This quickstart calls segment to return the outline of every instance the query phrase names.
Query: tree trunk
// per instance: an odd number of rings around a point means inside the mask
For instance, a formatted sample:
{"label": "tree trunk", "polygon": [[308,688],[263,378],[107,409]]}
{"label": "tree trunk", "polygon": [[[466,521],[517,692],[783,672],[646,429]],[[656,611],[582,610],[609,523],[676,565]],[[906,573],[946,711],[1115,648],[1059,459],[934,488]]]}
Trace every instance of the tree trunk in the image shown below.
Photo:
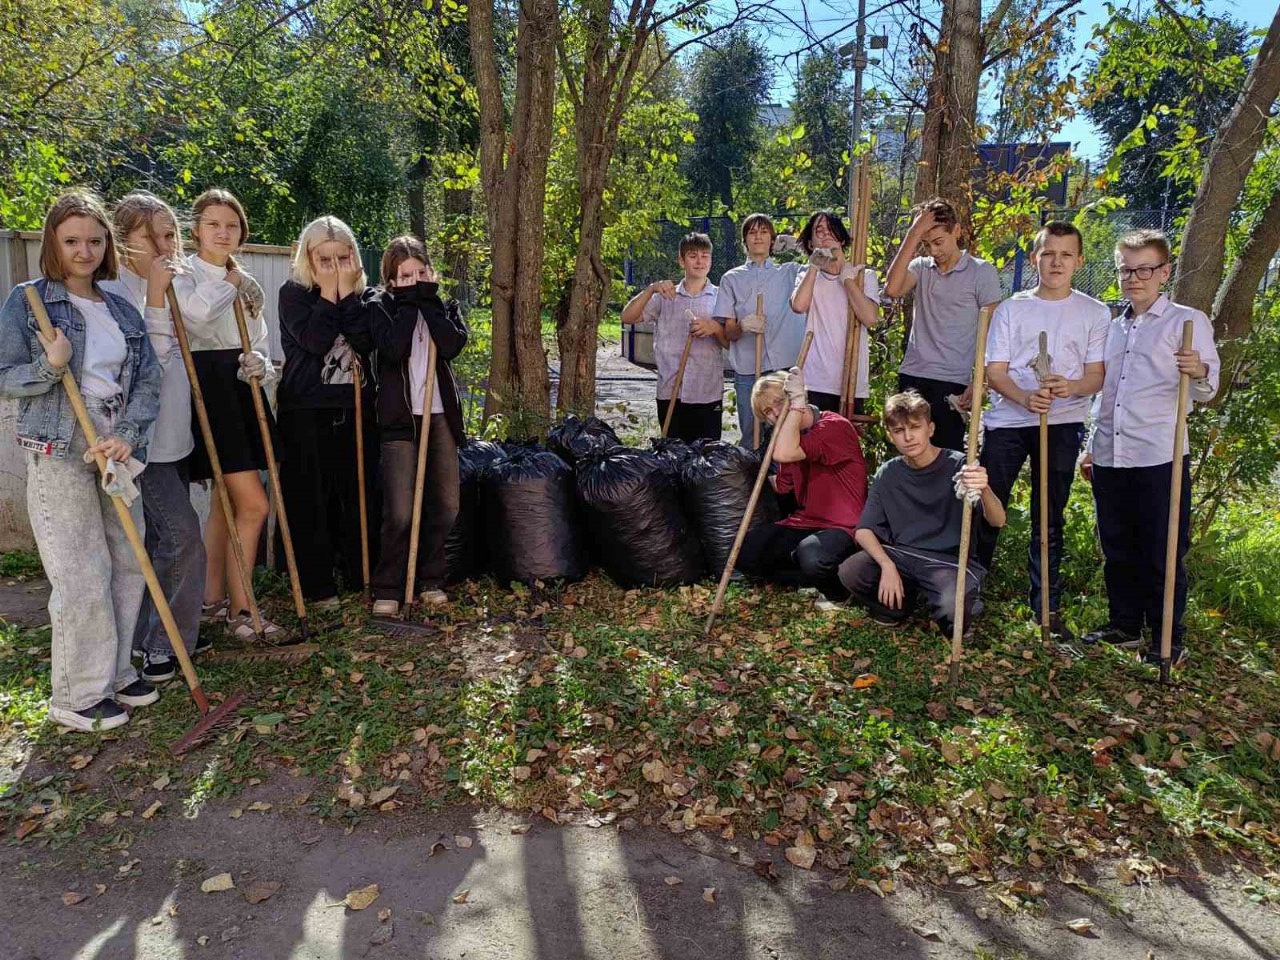
{"label": "tree trunk", "polygon": [[506,415],[513,437],[543,434],[550,419],[549,380],[541,334],[541,275],[544,251],[544,197],[555,87],[555,42],[559,28],[556,0],[529,0],[520,6],[516,46],[516,79],[511,136],[507,136],[503,90],[497,64],[498,53],[493,40],[493,0],[476,0],[467,7],[480,116],[480,160],[492,256],[492,353],[484,416]]}
{"label": "tree trunk", "polygon": [[1215,337],[1219,342],[1246,338],[1252,327],[1254,310],[1258,289],[1270,261],[1280,247],[1280,190],[1277,190],[1234,263],[1214,302],[1212,313]]}
{"label": "tree trunk", "polygon": [[[471,236],[468,230],[464,241],[452,246],[448,249],[445,273],[451,282],[453,296],[468,310],[475,300],[470,281],[470,250]],[[464,222],[469,224],[469,219],[473,211],[472,191],[445,189],[443,193],[443,212],[446,222],[452,233],[459,233]]]}
{"label": "tree trunk", "polygon": [[978,91],[983,51],[981,28],[981,0],[945,0],[940,36],[935,46],[934,72],[927,86],[927,105],[921,137],[921,154],[914,194],[917,203],[936,195],[952,202],[966,231],[969,225],[971,174],[976,161],[975,139]]}
{"label": "tree trunk", "polygon": [[[1223,276],[1226,253],[1225,244],[1233,210],[1266,133],[1270,113],[1280,90],[1280,12],[1278,8],[1231,113],[1218,130],[1184,229],[1172,295],[1177,302],[1208,312],[1213,306]],[[1254,296],[1251,290],[1246,297],[1251,308]]]}

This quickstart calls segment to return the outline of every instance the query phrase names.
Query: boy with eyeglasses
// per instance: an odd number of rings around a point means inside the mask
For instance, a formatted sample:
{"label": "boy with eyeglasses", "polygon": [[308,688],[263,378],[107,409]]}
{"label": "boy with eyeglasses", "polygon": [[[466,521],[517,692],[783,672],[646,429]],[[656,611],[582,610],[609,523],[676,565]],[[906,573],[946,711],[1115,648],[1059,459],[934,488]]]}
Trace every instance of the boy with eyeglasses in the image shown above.
{"label": "boy with eyeglasses", "polygon": [[[1140,230],[1122,235],[1115,249],[1116,268],[1129,306],[1111,323],[1105,354],[1105,380],[1095,406],[1089,446],[1081,465],[1082,476],[1093,484],[1109,605],[1109,625],[1083,638],[1086,643],[1106,642],[1125,649],[1139,649],[1144,625],[1150,628],[1154,646],[1143,655],[1146,662],[1159,665],[1158,641],[1161,633],[1176,410],[1181,374],[1190,376],[1190,398],[1205,404],[1217,393],[1220,365],[1210,322],[1202,311],[1171,302],[1160,290],[1171,274],[1169,242],[1160,231]],[[1175,667],[1185,660],[1182,619],[1186,603],[1187,582],[1184,558],[1189,541],[1191,479],[1189,454],[1183,457],[1172,652]],[[1181,350],[1183,323],[1190,319],[1194,324],[1193,349]]]}

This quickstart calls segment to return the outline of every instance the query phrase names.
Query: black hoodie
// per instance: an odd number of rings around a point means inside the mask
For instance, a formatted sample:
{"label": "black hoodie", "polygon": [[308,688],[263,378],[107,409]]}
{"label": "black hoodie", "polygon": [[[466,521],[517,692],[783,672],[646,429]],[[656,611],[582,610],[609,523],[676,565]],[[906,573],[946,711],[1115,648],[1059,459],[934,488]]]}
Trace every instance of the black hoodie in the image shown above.
{"label": "black hoodie", "polygon": [[352,293],[335,304],[322,298],[319,287],[307,288],[290,279],[280,287],[278,302],[281,338],[285,359],[278,395],[279,410],[352,408],[354,404],[352,361],[358,358],[364,371],[363,401],[368,405],[373,399],[368,360],[373,344],[360,294]]}
{"label": "black hoodie", "polygon": [[436,378],[446,419],[459,447],[465,442],[463,418],[459,392],[449,362],[462,352],[468,338],[468,331],[456,301],[441,301],[437,284],[420,281],[413,287],[392,290],[370,289],[365,292],[362,304],[375,351],[374,361],[378,385],[376,404],[381,440],[414,440],[416,435],[409,395],[409,365],[413,336],[420,312],[437,349]]}

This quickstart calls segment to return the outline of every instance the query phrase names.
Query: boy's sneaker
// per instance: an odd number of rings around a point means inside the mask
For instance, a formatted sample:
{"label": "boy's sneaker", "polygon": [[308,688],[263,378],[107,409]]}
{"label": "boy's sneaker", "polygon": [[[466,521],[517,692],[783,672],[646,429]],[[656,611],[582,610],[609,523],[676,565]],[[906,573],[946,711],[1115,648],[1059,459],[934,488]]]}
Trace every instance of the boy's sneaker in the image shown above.
{"label": "boy's sneaker", "polygon": [[143,680],[150,684],[156,684],[173,679],[176,674],[175,660],[166,654],[160,653],[149,653],[144,651],[142,668],[140,672]]}
{"label": "boy's sneaker", "polygon": [[125,725],[129,719],[128,713],[114,700],[104,699],[91,707],[78,711],[51,706],[48,711],[50,719],[65,728],[85,732],[105,731]]}
{"label": "boy's sneaker", "polygon": [[[1184,646],[1174,644],[1171,648],[1171,669],[1181,669],[1186,666],[1187,656]],[[1157,668],[1161,667],[1161,658],[1158,642],[1153,648],[1149,649],[1142,654],[1141,660],[1143,664]]]}
{"label": "boy's sneaker", "polygon": [[311,610],[319,612],[326,612],[339,609],[341,605],[341,601],[339,597],[335,595],[321,599],[307,602],[307,606]]}
{"label": "boy's sneaker", "polygon": [[879,626],[894,629],[899,628],[903,625],[902,621],[874,614],[871,614],[870,617],[873,623]]}
{"label": "boy's sneaker", "polygon": [[118,703],[133,707],[140,707],[152,704],[159,700],[159,693],[152,685],[141,679],[137,679],[121,690],[116,692],[115,699]]}
{"label": "boy's sneaker", "polygon": [[449,602],[447,594],[443,590],[436,588],[423,590],[419,596],[420,602],[428,606],[442,606]]}
{"label": "boy's sneaker", "polygon": [[1057,611],[1050,612],[1049,626],[1050,632],[1061,644],[1072,644],[1077,639],[1074,634],[1061,618],[1061,614]]}
{"label": "boy's sneaker", "polygon": [[400,606],[399,602],[393,599],[381,599],[373,601],[372,610],[372,615],[383,617],[394,617],[398,615],[400,610]]}
{"label": "boy's sneaker", "polygon": [[828,615],[834,615],[845,609],[845,604],[833,601],[825,597],[821,597],[815,601],[814,607],[817,611]]}
{"label": "boy's sneaker", "polygon": [[1085,635],[1081,640],[1085,645],[1092,646],[1104,643],[1120,649],[1137,650],[1142,646],[1142,639],[1140,635],[1133,635],[1112,626],[1108,626]]}

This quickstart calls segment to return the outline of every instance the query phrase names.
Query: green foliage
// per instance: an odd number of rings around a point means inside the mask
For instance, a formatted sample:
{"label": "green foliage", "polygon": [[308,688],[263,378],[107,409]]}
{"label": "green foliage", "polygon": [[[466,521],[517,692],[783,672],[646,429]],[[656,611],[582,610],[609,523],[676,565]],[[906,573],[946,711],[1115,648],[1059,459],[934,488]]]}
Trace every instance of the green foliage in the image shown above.
{"label": "green foliage", "polygon": [[23,581],[43,576],[43,567],[38,553],[22,550],[16,550],[0,554],[0,578]]}
{"label": "green foliage", "polygon": [[[851,129],[852,85],[844,80],[845,69],[832,48],[819,47],[805,58],[801,65],[791,106],[795,120],[804,131],[802,138],[804,152],[812,161],[807,167],[808,179],[812,179],[810,208],[842,210],[847,206],[847,174]],[[797,179],[805,174],[796,170]],[[864,119],[864,135],[867,126]]]}
{"label": "green foliage", "polygon": [[1228,618],[1232,624],[1268,631],[1271,637],[1280,637],[1280,605],[1276,601],[1276,584],[1280,582],[1280,514],[1274,506],[1277,490],[1272,486],[1260,501],[1230,505],[1221,511],[1214,526],[1194,543],[1188,557],[1192,589],[1199,604],[1211,618]]}
{"label": "green foliage", "polygon": [[0,181],[0,223],[9,229],[26,230],[37,230],[41,228],[46,210],[72,179],[65,159],[54,146],[39,140],[28,143],[14,162],[6,179]]}

